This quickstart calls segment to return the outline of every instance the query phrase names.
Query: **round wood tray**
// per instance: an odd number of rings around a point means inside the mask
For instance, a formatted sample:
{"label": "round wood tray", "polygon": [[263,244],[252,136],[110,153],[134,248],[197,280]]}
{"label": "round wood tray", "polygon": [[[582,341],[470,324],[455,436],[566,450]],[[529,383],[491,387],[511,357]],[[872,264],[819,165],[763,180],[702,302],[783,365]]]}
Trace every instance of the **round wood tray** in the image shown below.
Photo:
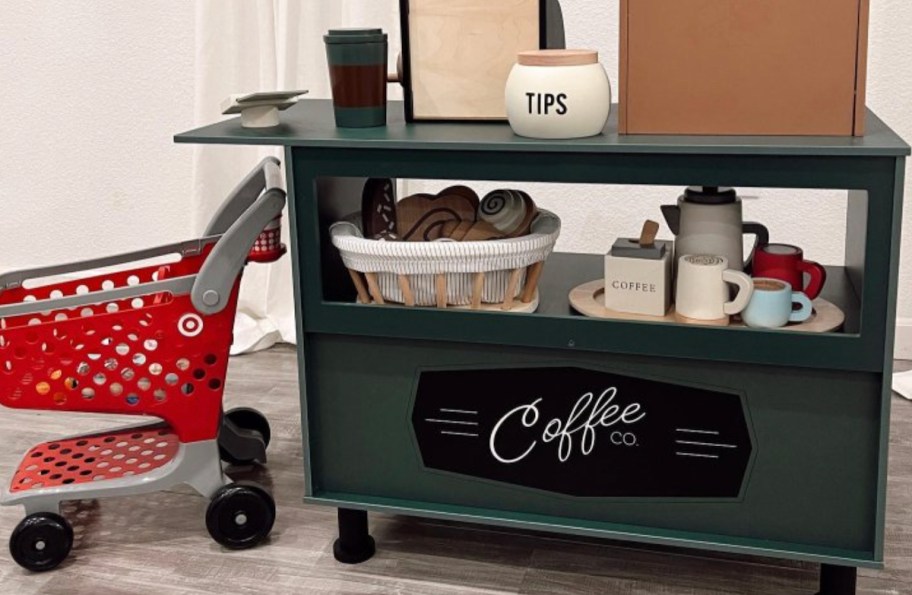
{"label": "round wood tray", "polygon": [[[725,326],[717,323],[698,321],[677,317],[673,306],[665,316],[654,316],[619,312],[608,309],[604,306],[604,280],[598,279],[578,286],[571,291],[569,298],[572,307],[583,315],[597,318],[653,322],[663,322],[683,324],[694,324],[706,326]],[[830,332],[838,329],[844,324],[845,316],[841,309],[825,299],[818,298],[813,301],[814,312],[808,320],[802,323],[788,325],[779,329],[770,329],[798,332]],[[733,318],[728,326],[747,328],[739,318]]]}

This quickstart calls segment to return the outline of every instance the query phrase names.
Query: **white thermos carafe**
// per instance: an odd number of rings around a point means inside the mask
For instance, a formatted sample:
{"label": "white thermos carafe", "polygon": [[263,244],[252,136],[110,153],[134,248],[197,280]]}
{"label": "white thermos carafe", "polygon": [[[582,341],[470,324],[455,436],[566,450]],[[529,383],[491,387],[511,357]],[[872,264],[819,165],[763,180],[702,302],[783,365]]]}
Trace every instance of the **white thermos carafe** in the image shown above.
{"label": "white thermos carafe", "polygon": [[[704,186],[688,187],[675,205],[663,205],[661,209],[669,227],[676,236],[676,257],[691,254],[707,254],[725,257],[728,261],[730,269],[739,270],[749,269],[755,247],[769,242],[769,232],[764,225],[754,222],[742,222],[742,203],[735,190],[731,188]],[[757,238],[746,260],[743,253],[743,234],[754,234]]]}

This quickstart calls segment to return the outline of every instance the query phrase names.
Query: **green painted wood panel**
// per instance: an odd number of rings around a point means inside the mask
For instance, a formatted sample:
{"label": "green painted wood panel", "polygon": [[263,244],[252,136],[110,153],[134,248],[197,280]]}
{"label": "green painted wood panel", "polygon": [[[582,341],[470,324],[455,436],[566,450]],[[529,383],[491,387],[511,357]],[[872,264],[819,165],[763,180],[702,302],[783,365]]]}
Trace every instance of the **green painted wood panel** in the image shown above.
{"label": "green painted wood panel", "polygon": [[[875,553],[877,494],[877,457],[881,439],[880,374],[790,369],[764,366],[623,356],[578,352],[569,357],[565,352],[504,347],[308,334],[307,359],[310,370],[317,370],[308,386],[307,413],[312,494],[342,493],[444,506],[456,506],[561,518],[566,526],[585,526],[586,521],[639,527],[644,533],[660,531],[715,535],[741,539],[761,548],[766,541],[792,544],[798,550],[818,548],[854,551],[871,560]],[[418,368],[484,368],[506,366],[579,365],[632,376],[708,386],[744,394],[754,435],[756,456],[741,501],[608,498],[576,498],[502,483],[424,469],[412,435],[409,410]]]}
{"label": "green painted wood panel", "polygon": [[[501,343],[562,349],[585,349],[785,365],[877,371],[883,369],[882,344],[890,313],[883,308],[893,261],[882,257],[890,251],[894,237],[890,222],[898,191],[894,178],[896,159],[865,157],[749,157],[726,155],[569,155],[504,153],[492,157],[469,152],[376,151],[372,150],[291,148],[293,177],[298,190],[291,208],[300,242],[297,247],[303,278],[308,280],[302,291],[305,310],[312,313],[306,328],[312,331]],[[861,266],[849,278],[861,303],[858,334],[785,336],[781,332],[743,331],[595,320],[569,315],[550,316],[549,308],[567,303],[565,297],[552,298],[580,283],[600,277],[595,268],[568,266],[557,269],[561,275],[549,300],[541,306],[544,316],[519,317],[488,313],[386,308],[380,313],[376,309],[326,302],[339,299],[336,286],[324,287],[328,268],[341,266],[327,236],[328,221],[322,215],[330,204],[353,204],[352,188],[335,193],[327,190],[327,181],[368,175],[393,177],[619,183],[661,182],[679,186],[693,183],[695,178],[717,185],[860,189],[849,197],[853,224],[862,226]],[[333,277],[346,283],[341,272]],[[453,316],[461,317],[459,324],[453,324]],[[545,264],[550,277],[552,266]]]}
{"label": "green painted wood panel", "polygon": [[506,123],[405,123],[402,102],[390,102],[388,126],[368,129],[340,129],[335,127],[330,100],[305,99],[281,114],[281,126],[262,129],[242,128],[238,117],[174,136],[175,141],[181,143],[201,143],[369,149],[413,149],[446,151],[463,150],[496,153],[507,151],[528,152],[620,154],[654,153],[673,154],[803,155],[834,156],[838,155],[897,156],[909,154],[909,147],[872,112],[867,114],[868,130],[866,137],[732,137],[698,136],[621,136],[617,134],[616,105],[604,134],[596,137],[566,141],[543,141],[515,136]]}
{"label": "green painted wood panel", "polygon": [[825,296],[848,312],[846,333],[807,334],[739,328],[727,328],[591,319],[575,313],[569,303],[568,289],[600,277],[603,273],[603,258],[596,255],[555,253],[550,257],[539,286],[541,305],[535,314],[523,315],[457,310],[443,311],[433,308],[409,308],[392,305],[379,306],[354,304],[354,292],[349,278],[339,279],[348,301],[316,302],[310,308],[304,331],[313,332],[397,338],[438,339],[479,343],[545,347],[564,350],[569,357],[576,351],[599,351],[728,361],[875,371],[882,369],[879,353],[868,350],[868,343],[858,336],[859,302],[842,268],[831,267]]}
{"label": "green painted wood panel", "polygon": [[[311,502],[538,529],[860,566],[882,565],[890,396],[888,380],[895,315],[904,165],[909,146],[869,111],[869,133],[863,138],[801,137],[617,136],[614,118],[602,136],[571,141],[541,141],[516,137],[506,124],[404,124],[400,104],[391,103],[389,126],[363,130],[335,129],[327,100],[306,100],[283,114],[280,127],[243,130],[237,117],[175,136],[176,142],[286,146],[299,348],[306,491]],[[540,314],[529,316],[358,306],[346,302],[345,276],[329,246],[325,227],[358,204],[357,181],[367,176],[680,186],[694,184],[848,190],[845,269],[835,269],[828,294],[848,309],[847,334],[788,338],[783,333],[593,321],[569,313],[565,295],[574,284],[598,276],[599,257],[558,254],[546,268]],[[562,362],[674,380],[727,386],[746,394],[758,450],[744,496],[736,502],[658,502],[646,500],[578,499],[424,470],[415,455],[408,424],[408,405],[415,366],[490,363]]]}

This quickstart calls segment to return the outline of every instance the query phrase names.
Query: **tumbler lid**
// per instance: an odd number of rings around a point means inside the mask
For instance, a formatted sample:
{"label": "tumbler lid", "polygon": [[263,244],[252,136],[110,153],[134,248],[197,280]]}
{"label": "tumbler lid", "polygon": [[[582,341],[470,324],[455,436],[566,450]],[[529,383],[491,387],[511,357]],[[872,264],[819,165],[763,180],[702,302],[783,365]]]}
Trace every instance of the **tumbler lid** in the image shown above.
{"label": "tumbler lid", "polygon": [[330,29],[324,37],[324,41],[331,44],[370,43],[383,42],[387,41],[387,34],[383,33],[382,28],[340,28],[338,29]]}

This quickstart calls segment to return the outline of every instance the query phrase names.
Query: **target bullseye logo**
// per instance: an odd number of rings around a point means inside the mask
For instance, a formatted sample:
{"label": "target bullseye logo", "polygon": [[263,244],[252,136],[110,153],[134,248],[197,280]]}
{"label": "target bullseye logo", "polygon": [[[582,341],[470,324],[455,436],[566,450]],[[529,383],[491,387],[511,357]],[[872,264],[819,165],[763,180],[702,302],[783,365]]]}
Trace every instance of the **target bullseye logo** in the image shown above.
{"label": "target bullseye logo", "polygon": [[194,337],[198,335],[202,332],[204,324],[202,319],[198,314],[188,313],[181,316],[178,322],[178,329],[181,334],[186,337]]}

